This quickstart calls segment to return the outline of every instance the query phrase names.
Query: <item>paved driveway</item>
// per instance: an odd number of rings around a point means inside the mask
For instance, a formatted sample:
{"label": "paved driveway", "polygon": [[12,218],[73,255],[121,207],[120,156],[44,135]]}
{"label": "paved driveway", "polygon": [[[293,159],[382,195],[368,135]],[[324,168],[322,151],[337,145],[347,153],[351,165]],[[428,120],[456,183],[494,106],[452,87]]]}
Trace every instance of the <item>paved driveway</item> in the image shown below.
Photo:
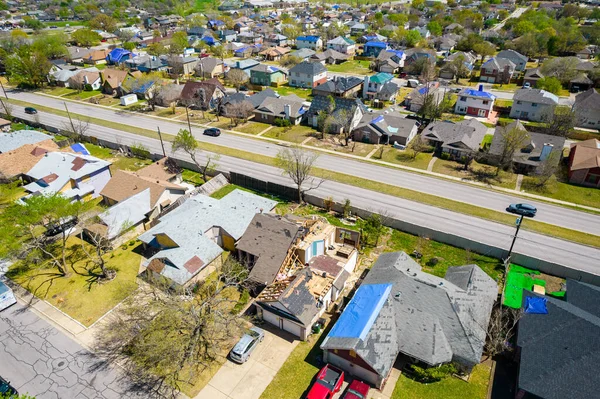
{"label": "paved driveway", "polygon": [[135,391],[116,369],[109,368],[81,346],[21,304],[19,303],[0,313],[0,375],[7,380],[22,394],[26,393],[40,399],[90,399],[113,398],[150,398],[148,393]]}
{"label": "paved driveway", "polygon": [[271,332],[265,330],[265,340],[260,343],[246,363],[240,365],[227,360],[202,391],[194,399],[258,399],[299,342],[290,335],[282,331]]}

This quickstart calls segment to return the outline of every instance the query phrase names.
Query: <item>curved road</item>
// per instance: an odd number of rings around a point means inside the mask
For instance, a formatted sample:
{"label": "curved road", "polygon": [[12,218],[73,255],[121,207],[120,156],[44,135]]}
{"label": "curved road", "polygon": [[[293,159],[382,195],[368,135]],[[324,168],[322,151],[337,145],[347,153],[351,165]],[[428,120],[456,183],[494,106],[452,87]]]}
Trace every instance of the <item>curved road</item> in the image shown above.
{"label": "curved road", "polygon": [[[462,202],[497,211],[504,212],[509,203],[527,202],[536,206],[539,211],[536,220],[547,223],[600,236],[600,215],[593,214],[543,202],[526,199],[522,197],[441,178],[438,178],[341,156],[322,154],[317,161],[317,166],[321,168],[379,182]],[[186,123],[161,119],[108,108],[67,101],[70,113],[99,118],[151,130],[160,127],[161,132],[175,135]],[[225,131],[217,138],[200,135],[202,128],[197,128],[194,133],[198,140],[271,157],[275,157],[281,148],[276,142],[252,138]],[[64,110],[63,102],[47,96],[24,92],[12,92],[9,97],[57,109]],[[47,121],[55,115],[40,113],[40,121]],[[63,121],[57,126],[64,126]]]}
{"label": "curved road", "polygon": [[[513,227],[419,203],[349,185],[326,180],[320,187],[311,192],[324,197],[332,196],[338,203],[349,197],[354,206],[383,213],[403,221],[497,247],[509,249],[514,231]],[[577,278],[577,271],[600,276],[600,249],[554,238],[536,233],[522,230],[516,243],[514,252],[563,265],[575,271],[571,277]],[[280,169],[229,156],[220,156],[219,169],[226,172],[235,171],[260,179],[286,185],[293,186],[291,180],[282,176]],[[90,124],[89,135],[105,141],[127,145],[141,143],[153,153],[161,154],[160,140]],[[40,117],[48,124],[61,127],[68,119],[52,114],[39,112]],[[167,153],[180,160],[190,161],[189,156],[180,152],[172,154],[169,141],[165,143]],[[32,116],[19,109],[13,113],[18,117],[31,120]],[[263,143],[267,149],[276,150],[280,148],[277,144]],[[197,158],[201,163],[205,158],[206,152],[199,152]],[[195,136],[201,136],[199,128]],[[229,143],[223,139],[222,144]]]}

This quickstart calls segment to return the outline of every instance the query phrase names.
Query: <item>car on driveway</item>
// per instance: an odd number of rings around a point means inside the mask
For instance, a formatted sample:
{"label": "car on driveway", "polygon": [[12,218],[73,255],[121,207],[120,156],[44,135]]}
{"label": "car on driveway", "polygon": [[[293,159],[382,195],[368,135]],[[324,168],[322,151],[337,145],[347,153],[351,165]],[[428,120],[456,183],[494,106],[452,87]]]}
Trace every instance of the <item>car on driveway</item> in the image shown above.
{"label": "car on driveway", "polygon": [[31,107],[25,107],[24,109],[25,113],[30,114],[37,114],[37,110],[35,108]]}
{"label": "car on driveway", "polygon": [[318,373],[314,382],[305,399],[331,399],[336,393],[340,391],[344,380],[344,372],[341,370],[327,363]]}
{"label": "car on driveway", "polygon": [[19,395],[16,389],[9,384],[9,382],[0,377],[0,397],[5,398],[3,397],[10,398],[11,396],[15,396],[15,397]]}
{"label": "car on driveway", "polygon": [[536,215],[537,211],[536,207],[532,205],[521,203],[519,204],[511,204],[507,209],[506,207],[507,212],[529,217],[533,217]]}
{"label": "car on driveway", "polygon": [[207,128],[209,129],[205,129],[203,133],[205,135],[216,137],[220,136],[221,132],[220,129],[216,128]]}
{"label": "car on driveway", "polygon": [[251,354],[255,349],[259,342],[263,342],[265,334],[263,330],[257,327],[251,327],[245,335],[241,337],[241,338],[231,351],[229,355],[231,360],[237,363],[241,364],[246,362]]}
{"label": "car on driveway", "polygon": [[370,389],[369,385],[361,381],[357,380],[353,380],[348,387],[345,392],[341,399],[366,399],[368,395]]}

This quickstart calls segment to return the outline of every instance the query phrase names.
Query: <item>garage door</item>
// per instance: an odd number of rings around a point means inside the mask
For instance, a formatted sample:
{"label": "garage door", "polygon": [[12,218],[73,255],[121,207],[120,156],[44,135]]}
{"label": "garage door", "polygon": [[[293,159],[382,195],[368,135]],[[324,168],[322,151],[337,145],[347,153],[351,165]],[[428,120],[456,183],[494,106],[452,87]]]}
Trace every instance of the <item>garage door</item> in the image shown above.
{"label": "garage door", "polygon": [[278,316],[263,309],[263,320],[279,328],[289,332],[294,335],[300,337],[302,336],[302,327],[284,318]]}
{"label": "garage door", "polygon": [[284,330],[289,332],[294,335],[300,337],[302,336],[302,327],[286,319],[282,319],[283,327]]}

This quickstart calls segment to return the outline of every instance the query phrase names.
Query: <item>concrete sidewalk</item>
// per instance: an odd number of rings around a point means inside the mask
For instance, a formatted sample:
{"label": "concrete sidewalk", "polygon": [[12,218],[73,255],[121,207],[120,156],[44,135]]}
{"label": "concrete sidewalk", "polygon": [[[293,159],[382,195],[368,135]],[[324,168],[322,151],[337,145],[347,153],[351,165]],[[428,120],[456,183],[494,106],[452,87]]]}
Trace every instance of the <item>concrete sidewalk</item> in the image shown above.
{"label": "concrete sidewalk", "polygon": [[206,386],[194,399],[258,399],[264,391],[295,348],[299,341],[284,331],[273,332],[266,330],[264,341],[260,343],[247,362],[240,365],[227,360]]}

